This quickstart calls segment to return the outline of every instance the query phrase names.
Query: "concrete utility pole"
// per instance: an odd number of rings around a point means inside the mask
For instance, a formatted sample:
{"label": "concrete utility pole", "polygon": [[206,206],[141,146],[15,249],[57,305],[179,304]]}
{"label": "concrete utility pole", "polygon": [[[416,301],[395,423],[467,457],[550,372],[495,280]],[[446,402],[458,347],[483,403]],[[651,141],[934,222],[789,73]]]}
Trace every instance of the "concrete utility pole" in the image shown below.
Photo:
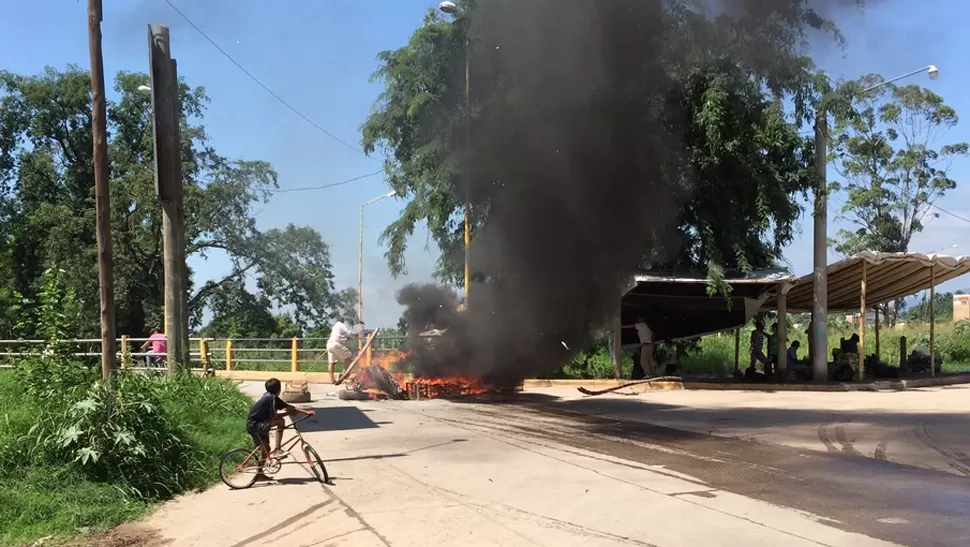
{"label": "concrete utility pole", "polygon": [[[471,236],[470,232],[471,212],[470,183],[465,179],[464,212],[464,308],[467,309],[469,305],[470,287],[470,242]],[[471,154],[471,80],[470,67],[471,59],[470,52],[471,42],[466,37],[465,46],[465,90],[465,144],[467,153]],[[446,0],[439,3],[439,11],[460,18],[464,15],[454,2]]]}
{"label": "concrete utility pole", "polygon": [[89,45],[91,68],[93,151],[93,160],[96,206],[96,232],[99,279],[102,368],[102,377],[106,379],[110,377],[115,365],[116,355],[115,320],[113,290],[112,249],[110,217],[109,164],[107,149],[106,107],[101,27],[102,17],[102,0],[88,0]]}
{"label": "concrete utility pole", "polygon": [[176,65],[170,54],[169,28],[161,25],[149,26],[149,42],[155,158],[155,175],[156,189],[163,213],[163,248],[165,327],[169,373],[173,374],[177,367],[188,365],[188,343],[187,306],[185,286],[185,255],[183,189],[181,166],[179,134],[180,110]]}
{"label": "concrete utility pole", "polygon": [[814,208],[814,238],[813,253],[814,261],[812,327],[811,337],[813,381],[828,381],[827,318],[827,113],[822,106],[816,106],[815,127],[815,152],[816,182]]}
{"label": "concrete utility pole", "polygon": [[[814,284],[811,342],[813,378],[816,381],[828,381],[827,314],[827,151],[828,135],[827,110],[820,104],[816,104],[815,135],[816,156],[815,163],[817,179],[814,207],[814,242],[813,246],[814,270],[813,280]],[[922,68],[866,88],[860,93],[864,94],[908,77],[925,72],[934,80],[938,79],[939,71],[935,64]],[[863,324],[865,314],[863,310]]]}

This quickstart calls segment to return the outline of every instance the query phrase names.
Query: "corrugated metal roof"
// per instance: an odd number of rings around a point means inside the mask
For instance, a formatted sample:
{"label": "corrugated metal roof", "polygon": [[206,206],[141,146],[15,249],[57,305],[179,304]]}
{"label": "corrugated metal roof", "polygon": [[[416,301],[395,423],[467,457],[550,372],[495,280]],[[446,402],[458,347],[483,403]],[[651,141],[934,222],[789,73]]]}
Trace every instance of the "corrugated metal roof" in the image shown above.
{"label": "corrugated metal roof", "polygon": [[[866,251],[832,264],[828,266],[828,311],[858,311],[861,304],[861,286],[864,275],[866,280],[866,302],[868,306],[895,300],[945,282],[970,272],[970,257],[908,252],[904,253],[890,253]],[[814,300],[814,274],[809,274],[796,280],[787,295],[787,309],[791,312],[811,311]],[[764,307],[774,309],[777,305],[777,298],[773,295],[765,302]]]}
{"label": "corrugated metal roof", "polygon": [[[749,275],[730,277],[726,276],[724,280],[730,284],[739,283],[779,283],[796,279],[791,273],[783,269],[767,269],[753,272]],[[634,276],[634,281],[642,282],[704,283],[708,283],[708,278],[700,276],[688,277],[684,276],[641,273]]]}

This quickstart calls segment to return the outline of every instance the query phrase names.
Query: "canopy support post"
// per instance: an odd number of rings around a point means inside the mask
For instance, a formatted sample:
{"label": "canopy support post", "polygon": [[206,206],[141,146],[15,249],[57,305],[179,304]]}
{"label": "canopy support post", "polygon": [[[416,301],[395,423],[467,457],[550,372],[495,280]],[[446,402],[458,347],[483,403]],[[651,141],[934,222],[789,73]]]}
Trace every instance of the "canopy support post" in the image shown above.
{"label": "canopy support post", "polygon": [[930,327],[930,376],[935,376],[935,262],[930,269],[930,298],[929,305]]}
{"label": "canopy support post", "polygon": [[858,356],[858,382],[865,382],[865,328],[867,308],[866,309],[867,262],[862,260],[862,272],[860,288],[860,308],[859,331],[859,347],[857,348]]}
{"label": "canopy support post", "polygon": [[734,375],[736,379],[739,375],[740,353],[740,327],[735,330],[735,340],[734,363]]}
{"label": "canopy support post", "polygon": [[880,335],[880,325],[881,305],[877,304],[874,308],[875,320],[874,326],[875,344],[875,353],[877,358],[881,363],[880,356],[881,358]]}
{"label": "canopy support post", "polygon": [[787,349],[788,345],[787,340],[788,333],[787,316],[787,294],[791,286],[786,283],[781,286],[777,299],[777,314],[778,320],[777,341],[778,347],[776,369],[776,381],[781,382],[788,378],[787,371]]}

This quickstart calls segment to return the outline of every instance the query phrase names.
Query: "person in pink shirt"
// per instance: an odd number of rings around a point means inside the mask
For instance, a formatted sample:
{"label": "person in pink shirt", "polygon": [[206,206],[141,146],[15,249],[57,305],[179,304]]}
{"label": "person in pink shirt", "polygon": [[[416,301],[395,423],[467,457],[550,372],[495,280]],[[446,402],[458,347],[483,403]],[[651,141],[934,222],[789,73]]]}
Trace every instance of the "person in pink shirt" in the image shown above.
{"label": "person in pink shirt", "polygon": [[[158,328],[154,328],[149,338],[141,347],[141,351],[144,352],[150,344],[151,348],[150,354],[166,355],[167,351],[167,343],[165,334]],[[151,368],[154,358],[152,355],[148,355],[146,358],[146,366]]]}

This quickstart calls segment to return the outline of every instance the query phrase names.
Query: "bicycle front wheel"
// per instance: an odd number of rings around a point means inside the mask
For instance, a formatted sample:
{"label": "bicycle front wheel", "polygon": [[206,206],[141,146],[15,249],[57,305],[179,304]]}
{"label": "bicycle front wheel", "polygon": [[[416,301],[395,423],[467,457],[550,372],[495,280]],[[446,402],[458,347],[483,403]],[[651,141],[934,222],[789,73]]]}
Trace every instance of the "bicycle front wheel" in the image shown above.
{"label": "bicycle front wheel", "polygon": [[322,460],[315,450],[312,447],[308,445],[304,447],[304,452],[306,456],[307,462],[316,478],[322,483],[329,483],[330,479],[326,468]]}
{"label": "bicycle front wheel", "polygon": [[220,476],[222,481],[228,486],[233,489],[243,489],[251,487],[256,481],[259,470],[259,461],[258,457],[254,451],[242,448],[236,448],[223,455],[220,461]]}

